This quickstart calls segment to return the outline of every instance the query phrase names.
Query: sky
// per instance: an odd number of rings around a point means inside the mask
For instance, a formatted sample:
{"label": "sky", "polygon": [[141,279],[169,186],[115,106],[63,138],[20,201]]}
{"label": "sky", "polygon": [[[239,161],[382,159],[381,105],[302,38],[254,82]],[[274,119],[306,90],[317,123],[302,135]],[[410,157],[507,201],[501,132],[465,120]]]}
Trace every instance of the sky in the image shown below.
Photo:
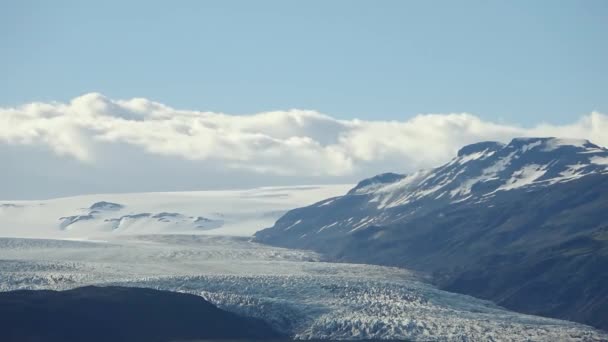
{"label": "sky", "polygon": [[0,1],[0,156],[4,161],[0,198],[37,198],[99,192],[191,190],[272,185],[354,182],[362,177],[385,171],[408,172],[447,161],[461,145],[481,140],[508,141],[511,137],[547,134],[591,139],[604,146],[608,107],[608,2],[601,1],[308,1]]}
{"label": "sky", "polygon": [[381,119],[401,120],[422,113],[470,112],[489,120],[530,125],[540,122],[565,123],[593,110],[608,112],[608,43],[608,2],[602,0],[568,1],[312,1],[29,1],[2,1],[0,13],[0,40],[3,51],[0,58],[0,105],[16,105],[33,101],[65,101],[85,93],[98,92],[114,98],[145,97],[177,107],[237,114],[296,108],[317,110],[340,118]]}

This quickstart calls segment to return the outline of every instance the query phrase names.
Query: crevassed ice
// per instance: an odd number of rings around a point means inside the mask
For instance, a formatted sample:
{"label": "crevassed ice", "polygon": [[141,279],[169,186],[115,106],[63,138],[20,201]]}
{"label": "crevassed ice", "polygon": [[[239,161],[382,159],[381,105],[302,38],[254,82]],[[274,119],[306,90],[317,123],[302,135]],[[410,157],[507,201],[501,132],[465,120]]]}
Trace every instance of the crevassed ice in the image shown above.
{"label": "crevassed ice", "polygon": [[368,265],[320,262],[317,253],[264,246],[236,237],[177,235],[118,236],[103,243],[75,241],[0,238],[0,290],[27,289],[64,289],[93,284],[148,287],[200,295],[224,309],[264,319],[276,328],[296,338],[309,339],[398,339],[448,341],[483,341],[488,340],[521,341],[522,337],[535,341],[602,341],[608,338],[606,334],[576,323],[520,314],[505,310],[489,302],[436,289],[408,270]]}

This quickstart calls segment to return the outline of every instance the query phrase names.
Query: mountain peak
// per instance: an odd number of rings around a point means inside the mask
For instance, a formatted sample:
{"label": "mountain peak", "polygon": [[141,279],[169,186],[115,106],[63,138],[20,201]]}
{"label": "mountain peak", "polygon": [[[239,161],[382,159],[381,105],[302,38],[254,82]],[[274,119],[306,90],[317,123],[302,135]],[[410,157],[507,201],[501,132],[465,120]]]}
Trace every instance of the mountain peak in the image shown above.
{"label": "mountain peak", "polygon": [[488,152],[497,151],[503,148],[504,144],[494,141],[484,141],[486,142],[481,142],[468,145],[465,146],[460,149],[457,154],[459,157],[469,155],[475,153],[481,152],[488,151]]}
{"label": "mountain peak", "polygon": [[504,148],[509,149],[519,149],[525,152],[538,148],[541,151],[547,152],[562,148],[571,148],[590,150],[602,150],[602,148],[585,139],[562,138],[550,137],[515,137],[506,145],[502,143],[494,141],[485,141],[464,146],[458,151],[457,156],[460,157],[464,157],[482,153],[489,154],[493,152],[496,152]]}
{"label": "mountain peak", "polygon": [[365,179],[361,181],[352,189],[347,194],[353,194],[357,193],[366,192],[362,189],[366,189],[374,185],[378,185],[392,183],[396,182],[406,177],[405,175],[394,173],[388,172],[390,173],[385,173],[377,175],[373,177]]}
{"label": "mountain peak", "polygon": [[592,149],[598,149],[600,147],[592,143],[589,140],[583,139],[561,138],[551,137],[519,137],[514,139],[505,147],[513,149],[513,148],[522,149],[524,152],[539,147],[544,151],[552,151],[564,147],[569,148]]}

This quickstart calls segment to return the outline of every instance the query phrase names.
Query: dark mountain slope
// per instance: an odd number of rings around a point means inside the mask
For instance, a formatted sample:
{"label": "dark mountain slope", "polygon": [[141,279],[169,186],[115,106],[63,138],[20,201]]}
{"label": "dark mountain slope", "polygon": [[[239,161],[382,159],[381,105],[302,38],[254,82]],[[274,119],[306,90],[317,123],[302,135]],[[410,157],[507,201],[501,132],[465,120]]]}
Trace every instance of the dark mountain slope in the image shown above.
{"label": "dark mountain slope", "polygon": [[443,288],[489,299],[514,310],[579,321],[608,329],[608,165],[608,151],[585,141],[575,141],[546,138],[516,139],[506,146],[496,143],[483,143],[467,146],[449,164],[387,182],[363,182],[344,196],[320,202],[311,206],[290,211],[272,227],[256,234],[257,241],[282,246],[313,249],[339,260],[401,266],[432,273],[436,282]]}
{"label": "dark mountain slope", "polygon": [[0,293],[0,341],[8,342],[45,341],[59,341],[63,342],[76,341],[162,341],[212,339],[264,339],[275,338],[280,336],[264,322],[254,319],[242,317],[219,309],[199,296],[140,288],[108,287],[97,287],[89,286],[66,291],[16,291]]}

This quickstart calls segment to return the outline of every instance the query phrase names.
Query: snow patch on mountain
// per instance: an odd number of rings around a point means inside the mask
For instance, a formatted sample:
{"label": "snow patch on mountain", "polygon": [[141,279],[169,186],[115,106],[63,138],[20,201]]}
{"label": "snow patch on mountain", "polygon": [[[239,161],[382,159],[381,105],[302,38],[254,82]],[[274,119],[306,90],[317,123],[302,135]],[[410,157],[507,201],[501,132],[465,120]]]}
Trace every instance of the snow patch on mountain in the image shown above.
{"label": "snow patch on mountain", "polygon": [[583,139],[572,139],[556,138],[552,138],[547,140],[544,144],[544,151],[551,151],[564,146],[569,146],[579,148],[585,148],[591,143],[587,140]]}
{"label": "snow patch on mountain", "polygon": [[485,150],[465,155],[460,158],[456,159],[459,164],[464,164],[468,162],[473,160],[484,159],[489,157],[493,155],[496,151],[495,151],[487,149]]}
{"label": "snow patch on mountain", "polygon": [[292,228],[302,222],[302,220],[299,220],[295,222],[291,225],[285,228],[285,230],[288,230]]}
{"label": "snow patch on mountain", "polygon": [[519,170],[513,172],[510,179],[506,181],[506,183],[500,186],[496,191],[503,190],[509,190],[514,189],[531,184],[536,180],[541,177],[546,173],[546,167],[541,165],[535,164],[531,164],[525,166]]}
{"label": "snow patch on mountain", "polygon": [[592,164],[608,166],[608,156],[601,157],[599,156],[594,156],[589,159]]}

